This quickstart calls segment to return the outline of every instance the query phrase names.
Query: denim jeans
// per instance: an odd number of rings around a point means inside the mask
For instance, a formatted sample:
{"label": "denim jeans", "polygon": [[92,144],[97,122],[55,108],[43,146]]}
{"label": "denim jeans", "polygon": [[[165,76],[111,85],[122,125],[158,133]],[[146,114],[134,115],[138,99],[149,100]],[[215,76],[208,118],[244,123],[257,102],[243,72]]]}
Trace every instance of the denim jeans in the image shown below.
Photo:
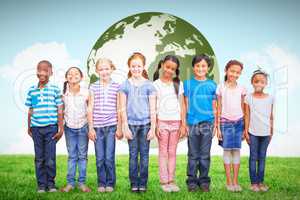
{"label": "denim jeans", "polygon": [[58,130],[58,125],[50,125],[45,127],[33,127],[31,128],[34,145],[35,157],[35,170],[38,188],[40,189],[55,188],[56,164],[56,140],[51,138],[56,134]]}
{"label": "denim jeans", "polygon": [[78,173],[79,171],[78,180],[78,185],[85,184],[86,178],[87,159],[88,143],[88,126],[86,125],[81,128],[77,129],[73,129],[68,127],[65,125],[64,129],[65,133],[66,142],[68,153],[68,164],[67,183],[73,186],[74,188],[75,184],[76,170],[78,164]]}
{"label": "denim jeans", "polygon": [[264,181],[265,163],[267,148],[269,144],[270,138],[269,136],[256,136],[249,134],[250,138],[250,148],[249,167],[249,172],[250,176],[251,184],[256,184],[263,183]]}
{"label": "denim jeans", "polygon": [[[133,138],[132,140],[128,140],[129,148],[129,177],[131,185],[131,187],[137,187],[141,188],[143,187],[147,188],[148,177],[149,155],[150,140],[147,140],[147,135],[150,129],[150,122],[149,124],[143,125],[129,125],[129,129],[131,130]],[[138,159],[139,154],[140,155],[140,159]]]}
{"label": "denim jeans", "polygon": [[115,139],[116,125],[104,127],[99,128],[95,128],[97,138],[95,143],[96,163],[97,168],[98,184],[99,187],[114,187],[116,182],[115,161]]}
{"label": "denim jeans", "polygon": [[[202,122],[195,125],[189,125],[188,148],[188,157],[187,174],[187,178],[186,182],[189,187],[202,186],[206,185],[209,186],[210,184],[210,177],[208,176],[209,172],[210,164],[210,152],[212,141],[213,124],[210,122]],[[197,175],[199,171],[199,176]]]}

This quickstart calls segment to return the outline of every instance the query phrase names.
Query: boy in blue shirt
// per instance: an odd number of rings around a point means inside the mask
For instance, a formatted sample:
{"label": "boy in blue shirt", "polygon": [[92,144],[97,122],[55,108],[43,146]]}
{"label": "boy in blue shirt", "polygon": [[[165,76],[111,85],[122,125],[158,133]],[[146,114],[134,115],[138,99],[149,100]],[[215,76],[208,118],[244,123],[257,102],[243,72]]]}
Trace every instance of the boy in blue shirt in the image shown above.
{"label": "boy in blue shirt", "polygon": [[[184,81],[184,88],[185,104],[187,108],[188,140],[188,155],[187,178],[186,183],[189,191],[196,191],[200,187],[205,192],[209,192],[210,181],[210,177],[208,176],[210,164],[210,151],[216,125],[215,121],[216,109],[216,83],[212,80],[206,78],[211,62],[209,57],[203,54],[194,57],[192,63],[194,76],[192,79]],[[199,176],[197,175],[199,169]]]}
{"label": "boy in blue shirt", "polygon": [[39,80],[38,84],[31,87],[28,92],[25,104],[29,108],[28,115],[28,134],[33,138],[35,154],[35,167],[38,189],[38,193],[42,193],[47,190],[50,192],[56,192],[55,182],[56,170],[56,143],[61,137],[63,133],[63,106],[60,89],[56,86],[49,83],[49,78],[52,74],[52,65],[49,61],[43,60],[37,64],[37,76]]}

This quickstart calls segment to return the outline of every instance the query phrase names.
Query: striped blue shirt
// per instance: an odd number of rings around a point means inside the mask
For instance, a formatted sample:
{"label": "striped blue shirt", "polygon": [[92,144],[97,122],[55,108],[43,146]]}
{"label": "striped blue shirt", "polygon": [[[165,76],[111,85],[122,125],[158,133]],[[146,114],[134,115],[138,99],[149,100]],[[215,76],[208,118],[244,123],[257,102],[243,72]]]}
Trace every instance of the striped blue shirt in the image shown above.
{"label": "striped blue shirt", "polygon": [[40,89],[37,85],[30,87],[30,88],[27,94],[25,105],[33,109],[33,112],[31,116],[31,122],[30,126],[33,127],[42,127],[50,125],[57,124],[58,120],[58,106],[62,105],[63,103],[61,97],[61,93],[60,89],[56,86],[51,84],[52,83],[47,83],[44,88]]}

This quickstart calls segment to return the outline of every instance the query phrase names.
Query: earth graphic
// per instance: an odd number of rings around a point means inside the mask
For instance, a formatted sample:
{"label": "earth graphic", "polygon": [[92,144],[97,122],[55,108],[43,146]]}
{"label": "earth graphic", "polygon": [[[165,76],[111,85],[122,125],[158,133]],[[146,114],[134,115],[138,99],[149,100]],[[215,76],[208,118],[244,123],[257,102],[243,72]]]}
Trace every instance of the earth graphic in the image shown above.
{"label": "earth graphic", "polygon": [[186,21],[180,18],[170,14],[155,12],[146,12],[133,15],[125,18],[119,21],[106,30],[98,39],[92,49],[88,57],[87,64],[89,78],[91,83],[95,82],[98,78],[95,72],[95,63],[98,58],[103,57],[111,59],[117,68],[112,75],[112,79],[120,83],[124,81],[127,77],[128,70],[127,61],[130,55],[134,52],[140,52],[144,54],[146,58],[146,66],[150,79],[151,79],[159,61],[169,54],[176,55],[180,61],[180,76],[181,80],[189,79],[192,75],[192,68],[191,64],[193,56],[199,54],[204,53],[210,56],[213,62],[213,66],[209,71],[208,78],[213,79],[218,83],[219,75],[217,61],[212,48],[203,35],[192,25]]}

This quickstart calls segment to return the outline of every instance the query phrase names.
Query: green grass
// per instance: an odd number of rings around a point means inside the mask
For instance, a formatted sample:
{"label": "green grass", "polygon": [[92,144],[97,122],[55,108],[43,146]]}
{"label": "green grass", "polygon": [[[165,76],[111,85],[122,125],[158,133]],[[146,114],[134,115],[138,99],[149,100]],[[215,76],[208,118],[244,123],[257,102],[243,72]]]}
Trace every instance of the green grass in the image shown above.
{"label": "green grass", "polygon": [[[128,156],[117,156],[117,183],[115,192],[108,194],[101,194],[96,192],[97,185],[95,160],[95,156],[89,156],[88,166],[87,183],[92,189],[92,193],[82,193],[76,189],[69,193],[54,193],[36,194],[36,183],[34,169],[34,157],[30,155],[0,155],[0,199],[6,200],[11,199],[54,199],[58,200],[65,199],[126,199],[130,200],[141,199],[145,200],[148,199],[174,199],[183,200],[198,199],[196,200],[207,199],[219,200],[228,199],[236,199],[238,200],[245,199],[249,200],[254,199],[281,199],[300,199],[300,158],[277,158],[273,157],[267,159],[265,183],[270,186],[270,191],[263,193],[254,193],[249,190],[248,162],[246,157],[242,158],[239,180],[241,185],[245,189],[240,193],[231,193],[225,190],[224,186],[225,182],[224,171],[221,157],[212,157],[210,175],[212,179],[211,192],[207,193],[198,192],[194,193],[189,193],[185,185],[186,173],[186,156],[178,156],[177,161],[177,169],[176,174],[177,178],[177,182],[181,189],[180,193],[165,193],[161,191],[159,183],[157,156],[151,156],[150,161],[148,191],[144,194],[134,194],[129,191],[128,168]],[[67,156],[57,156],[57,178],[56,183],[59,188],[66,184]]]}

